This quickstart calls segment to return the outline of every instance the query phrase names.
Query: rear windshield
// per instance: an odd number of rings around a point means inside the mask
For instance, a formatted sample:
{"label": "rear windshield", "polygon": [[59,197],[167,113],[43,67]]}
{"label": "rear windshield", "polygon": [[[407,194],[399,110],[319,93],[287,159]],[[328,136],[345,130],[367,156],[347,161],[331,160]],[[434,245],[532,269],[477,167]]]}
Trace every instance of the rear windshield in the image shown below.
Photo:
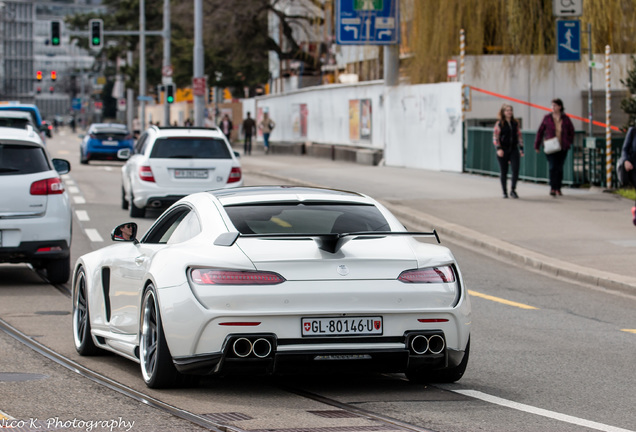
{"label": "rear windshield", "polygon": [[0,175],[32,174],[51,170],[43,148],[34,146],[27,146],[15,144],[0,144]]}
{"label": "rear windshield", "polygon": [[372,205],[321,203],[312,204],[308,203],[295,204],[278,204],[256,205],[226,206],[225,209],[234,225],[241,234],[290,233],[325,234],[334,233],[347,233],[365,231],[386,231],[390,230],[388,223],[379,210]]}
{"label": "rear windshield", "polygon": [[93,133],[91,137],[102,140],[118,140],[116,141],[125,140],[130,135],[127,131],[123,130],[117,130],[115,131],[98,131]]}
{"label": "rear windshield", "polygon": [[0,118],[0,127],[9,127],[21,129],[26,129],[28,124],[32,124],[29,120],[22,118]]}
{"label": "rear windshield", "polygon": [[157,139],[150,154],[150,158],[171,158],[194,159],[231,159],[231,155],[227,145],[222,139],[214,138],[198,138],[167,138]]}

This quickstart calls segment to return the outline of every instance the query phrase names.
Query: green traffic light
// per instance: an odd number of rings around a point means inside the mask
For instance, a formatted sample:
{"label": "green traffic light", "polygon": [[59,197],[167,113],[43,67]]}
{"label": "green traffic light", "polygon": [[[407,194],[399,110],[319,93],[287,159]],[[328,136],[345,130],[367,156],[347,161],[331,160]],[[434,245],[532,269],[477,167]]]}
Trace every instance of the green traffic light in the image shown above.
{"label": "green traffic light", "polygon": [[99,45],[100,43],[100,39],[96,37],[94,37],[92,41],[93,41],[93,45]]}
{"label": "green traffic light", "polygon": [[59,45],[60,41],[59,38],[53,38],[52,40],[52,44],[55,45]]}

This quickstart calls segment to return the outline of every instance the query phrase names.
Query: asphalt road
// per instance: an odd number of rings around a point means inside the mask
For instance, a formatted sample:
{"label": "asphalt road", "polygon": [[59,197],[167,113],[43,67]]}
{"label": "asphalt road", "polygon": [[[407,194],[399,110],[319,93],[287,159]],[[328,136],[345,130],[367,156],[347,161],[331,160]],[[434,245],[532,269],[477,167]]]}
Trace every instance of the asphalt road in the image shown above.
{"label": "asphalt road", "polygon": [[[636,353],[636,335],[621,330],[632,327],[636,299],[558,281],[442,240],[456,255],[472,298],[474,316],[470,360],[466,374],[459,383],[443,386],[412,385],[399,375],[377,375],[242,379],[236,378],[207,379],[197,388],[166,391],[146,391],[137,364],[115,356],[81,358],[75,354],[70,334],[70,301],[58,291],[17,270],[0,272],[0,317],[55,350],[118,381],[177,406],[182,406],[198,414],[241,413],[251,418],[227,423],[247,430],[267,430],[357,427],[366,430],[373,424],[361,419],[318,420],[312,411],[329,409],[322,404],[283,390],[281,383],[436,431],[615,431],[636,430],[636,413],[633,409],[636,374],[631,370]],[[0,410],[16,417],[74,417],[83,412],[91,416],[101,413],[140,421],[134,430],[164,430],[144,427],[147,415],[123,396],[110,394],[82,378],[77,378],[0,334],[0,344],[10,356],[0,358],[0,386],[11,391],[0,392]],[[73,257],[109,244],[109,232],[115,225],[132,219],[120,207],[119,163],[92,163],[88,166],[78,165],[77,140],[57,136],[48,144],[55,157],[67,157],[74,165],[68,181],[81,216],[75,219]],[[28,382],[2,382],[2,371],[44,375]],[[272,184],[271,179],[246,174],[246,184]],[[136,221],[142,233],[152,224],[155,214]],[[172,430],[186,430],[178,419]],[[156,424],[173,425],[172,419],[162,419]],[[64,403],[64,395],[72,395],[70,402]],[[339,187],[352,189],[354,185],[343,184]]]}

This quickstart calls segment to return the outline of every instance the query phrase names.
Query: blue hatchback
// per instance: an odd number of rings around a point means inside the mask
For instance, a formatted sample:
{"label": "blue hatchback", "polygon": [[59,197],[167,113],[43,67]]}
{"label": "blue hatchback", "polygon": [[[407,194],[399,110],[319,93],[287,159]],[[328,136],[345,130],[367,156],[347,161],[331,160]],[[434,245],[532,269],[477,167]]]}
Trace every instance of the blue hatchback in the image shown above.
{"label": "blue hatchback", "polygon": [[[80,148],[80,162],[83,164],[88,164],[90,160],[124,160],[133,151],[134,141],[132,135],[125,125],[113,123],[94,123],[89,128],[86,135],[83,138]],[[127,148],[129,152],[119,152]],[[126,157],[122,157],[125,153]]]}

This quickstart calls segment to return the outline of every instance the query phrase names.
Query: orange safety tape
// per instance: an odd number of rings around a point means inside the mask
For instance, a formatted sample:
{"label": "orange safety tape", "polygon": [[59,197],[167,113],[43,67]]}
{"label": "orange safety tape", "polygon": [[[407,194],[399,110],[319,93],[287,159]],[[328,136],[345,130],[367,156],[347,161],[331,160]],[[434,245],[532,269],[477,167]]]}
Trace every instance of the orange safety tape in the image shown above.
{"label": "orange safety tape", "polygon": [[[504,99],[539,109],[551,112],[551,108],[546,107],[538,105],[518,99],[493,92],[472,86],[468,86],[473,90]],[[589,119],[584,118],[568,113],[567,115],[572,118],[578,120],[589,123]],[[602,127],[606,127],[608,124],[600,122],[594,120],[591,124]],[[622,132],[619,127],[610,125],[611,129],[618,132]]]}

